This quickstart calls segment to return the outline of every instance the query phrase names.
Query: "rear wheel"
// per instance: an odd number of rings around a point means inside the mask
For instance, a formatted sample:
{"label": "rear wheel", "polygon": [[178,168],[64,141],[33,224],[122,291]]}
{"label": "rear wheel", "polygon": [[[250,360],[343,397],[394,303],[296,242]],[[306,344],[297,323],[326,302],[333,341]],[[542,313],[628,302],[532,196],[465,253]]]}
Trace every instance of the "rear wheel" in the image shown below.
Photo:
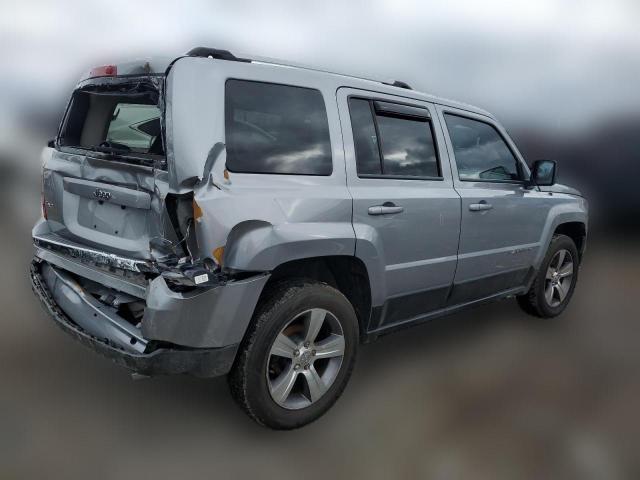
{"label": "rear wheel", "polygon": [[341,394],[349,378],[355,359],[358,340],[358,327],[356,315],[350,302],[337,290],[325,284],[302,280],[285,282],[269,290],[258,308],[229,377],[229,382],[233,396],[249,415],[260,424],[277,429],[292,429],[310,423],[328,410]]}
{"label": "rear wheel", "polygon": [[518,297],[519,304],[526,312],[539,317],[547,318],[559,315],[567,306],[573,294],[578,278],[579,259],[577,249],[572,239],[564,235],[555,235],[551,242],[547,253],[529,291],[524,295]]}

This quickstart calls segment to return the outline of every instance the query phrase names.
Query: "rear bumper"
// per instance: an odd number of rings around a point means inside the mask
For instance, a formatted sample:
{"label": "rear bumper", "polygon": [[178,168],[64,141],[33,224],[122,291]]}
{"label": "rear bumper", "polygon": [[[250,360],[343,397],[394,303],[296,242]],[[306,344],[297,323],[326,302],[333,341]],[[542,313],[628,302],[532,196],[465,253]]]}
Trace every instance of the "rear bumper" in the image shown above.
{"label": "rear bumper", "polygon": [[[234,344],[218,348],[160,348],[148,353],[143,353],[125,349],[119,346],[116,338],[97,338],[68,317],[54,298],[54,293],[48,287],[41,270],[44,262],[36,258],[32,263],[30,271],[31,282],[33,290],[57,325],[81,343],[118,364],[134,372],[144,375],[159,375],[185,373],[203,377],[212,377],[226,374],[232,366],[238,345]],[[70,303],[75,303],[80,308],[91,308],[90,304],[82,305],[82,296],[73,296],[73,292],[68,290],[56,292],[56,295],[64,295]]]}
{"label": "rear bumper", "polygon": [[[194,349],[216,349],[238,344],[242,340],[264,286],[269,278],[269,272],[257,272],[249,276],[240,276],[216,280],[212,286],[206,283],[192,290],[180,292],[171,289],[162,273],[151,280],[141,272],[149,268],[158,268],[158,264],[143,264],[138,261],[117,256],[107,252],[98,252],[50,233],[46,222],[39,222],[33,230],[35,254],[36,259],[61,271],[61,276],[68,274],[143,300],[145,304],[144,316],[138,333],[145,339],[168,343]],[[79,301],[68,301],[63,297],[59,306],[75,324],[82,325],[87,316],[82,312],[76,312]],[[138,272],[122,267],[127,262],[134,262]],[[64,290],[77,290],[72,280]],[[99,313],[105,310],[95,309],[88,314]],[[102,330],[102,326],[94,323],[98,330]],[[127,351],[129,346],[125,342],[124,346]]]}

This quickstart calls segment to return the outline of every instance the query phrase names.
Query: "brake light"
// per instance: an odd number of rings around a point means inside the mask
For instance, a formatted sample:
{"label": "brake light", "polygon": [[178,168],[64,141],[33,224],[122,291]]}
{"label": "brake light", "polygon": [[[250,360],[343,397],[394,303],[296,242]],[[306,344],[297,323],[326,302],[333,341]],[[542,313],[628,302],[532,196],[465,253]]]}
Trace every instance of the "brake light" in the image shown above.
{"label": "brake light", "polygon": [[117,75],[117,65],[105,65],[101,66],[95,67],[90,70],[89,77],[113,76]]}

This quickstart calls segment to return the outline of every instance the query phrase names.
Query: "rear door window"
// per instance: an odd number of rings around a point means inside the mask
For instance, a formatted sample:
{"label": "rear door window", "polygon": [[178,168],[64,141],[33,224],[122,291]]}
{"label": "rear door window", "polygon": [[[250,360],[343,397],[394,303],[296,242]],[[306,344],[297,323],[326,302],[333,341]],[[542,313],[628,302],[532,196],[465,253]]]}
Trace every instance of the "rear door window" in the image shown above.
{"label": "rear door window", "polygon": [[440,170],[436,147],[429,113],[427,109],[386,102],[381,102],[358,98],[350,98],[349,105],[356,155],[358,175],[362,177],[371,176],[382,176],[408,178],[440,178]]}
{"label": "rear door window", "polygon": [[518,166],[518,161],[498,131],[491,124],[452,114],[444,114],[451,141],[460,180],[473,181],[517,181],[521,179]]}
{"label": "rear door window", "polygon": [[277,84],[239,80],[227,80],[225,92],[225,119],[227,158],[227,168],[234,172],[273,174],[329,175],[332,171],[331,147],[327,114],[322,94],[318,90]]}

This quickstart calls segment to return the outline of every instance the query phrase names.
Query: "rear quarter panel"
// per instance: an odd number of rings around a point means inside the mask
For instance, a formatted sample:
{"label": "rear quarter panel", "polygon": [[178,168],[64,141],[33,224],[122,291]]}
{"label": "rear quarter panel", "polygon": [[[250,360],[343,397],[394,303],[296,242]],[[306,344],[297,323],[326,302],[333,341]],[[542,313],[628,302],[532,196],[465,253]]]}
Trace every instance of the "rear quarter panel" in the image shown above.
{"label": "rear quarter panel", "polygon": [[[168,105],[172,111],[168,116],[168,139],[176,167],[171,177],[174,188],[183,189],[195,178],[202,180],[194,187],[194,197],[204,214],[196,226],[201,255],[211,257],[214,249],[225,246],[224,266],[235,270],[268,271],[287,261],[303,258],[328,255],[353,255],[356,248],[352,224],[352,200],[346,187],[344,151],[335,100],[336,85],[332,78],[308,71],[281,66],[222,61],[202,58],[184,58],[176,62],[168,78]],[[322,93],[326,107],[332,151],[333,169],[330,176],[230,173],[225,177],[226,152],[223,148],[217,156],[209,179],[201,179],[207,158],[216,143],[225,143],[224,101],[226,80],[234,78],[318,89]]]}

